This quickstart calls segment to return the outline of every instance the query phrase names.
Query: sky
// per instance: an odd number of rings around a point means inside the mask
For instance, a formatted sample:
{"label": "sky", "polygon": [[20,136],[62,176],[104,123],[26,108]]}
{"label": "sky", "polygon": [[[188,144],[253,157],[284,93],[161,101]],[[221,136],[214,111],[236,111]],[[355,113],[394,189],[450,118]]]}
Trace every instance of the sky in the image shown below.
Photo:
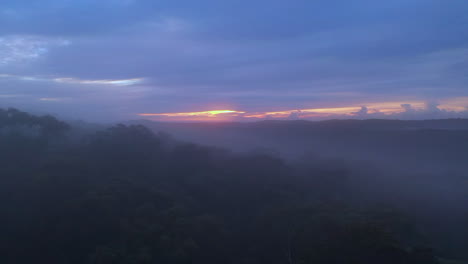
{"label": "sky", "polygon": [[1,0],[0,5],[0,108],[13,107],[28,111],[53,114],[63,118],[96,121],[116,121],[142,118],[166,121],[244,121],[270,119],[388,118],[415,119],[468,117],[468,1],[464,0],[248,0],[42,0]]}

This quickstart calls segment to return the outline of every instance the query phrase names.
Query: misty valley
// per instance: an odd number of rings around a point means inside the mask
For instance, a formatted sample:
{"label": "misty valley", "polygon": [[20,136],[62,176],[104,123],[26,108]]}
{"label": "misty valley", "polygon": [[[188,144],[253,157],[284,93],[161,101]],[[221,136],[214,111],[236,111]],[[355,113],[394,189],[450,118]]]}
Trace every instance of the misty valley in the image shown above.
{"label": "misty valley", "polygon": [[11,108],[0,111],[0,263],[34,263],[105,264],[112,263],[288,264],[433,264],[468,263],[468,119],[453,119],[408,121],[390,120],[267,121],[247,123],[219,122],[170,123],[136,120],[110,125],[60,120],[52,116],[41,116]]}

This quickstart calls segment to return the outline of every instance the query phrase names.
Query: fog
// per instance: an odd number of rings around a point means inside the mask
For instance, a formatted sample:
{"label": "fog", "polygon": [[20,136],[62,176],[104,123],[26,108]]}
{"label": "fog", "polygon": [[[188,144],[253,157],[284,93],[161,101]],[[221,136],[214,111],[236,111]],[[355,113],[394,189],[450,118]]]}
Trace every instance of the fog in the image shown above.
{"label": "fog", "polygon": [[313,122],[309,121],[265,121],[254,123],[229,123],[207,124],[198,123],[178,124],[138,121],[156,131],[166,131],[182,139],[208,145],[219,146],[235,150],[241,153],[263,153],[276,156],[299,168],[313,167],[331,171],[338,170],[346,171],[345,180],[349,197],[345,198],[358,203],[381,203],[396,206],[415,219],[432,239],[432,243],[449,252],[454,252],[456,247],[465,248],[468,244],[465,238],[466,232],[459,232],[468,221],[468,211],[465,206],[468,200],[468,119],[439,119],[437,120],[333,120]]}
{"label": "fog", "polygon": [[390,1],[300,0],[178,0],[0,0],[0,264],[428,264],[468,264],[468,30],[468,0],[394,0]]}
{"label": "fog", "polygon": [[468,184],[468,119],[453,119],[415,121],[381,120],[267,121],[252,123],[165,123],[140,120],[117,124],[96,124],[84,122],[61,121],[52,116],[40,116],[13,109],[1,109],[0,114],[0,209],[3,215],[0,227],[1,263],[30,263],[38,259],[51,263],[344,263],[461,263],[467,260]]}

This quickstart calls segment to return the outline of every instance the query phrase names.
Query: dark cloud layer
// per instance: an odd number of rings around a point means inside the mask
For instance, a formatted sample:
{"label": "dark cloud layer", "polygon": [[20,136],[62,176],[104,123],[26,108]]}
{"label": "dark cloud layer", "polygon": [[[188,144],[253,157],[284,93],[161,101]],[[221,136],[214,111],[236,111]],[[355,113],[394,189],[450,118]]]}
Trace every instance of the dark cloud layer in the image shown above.
{"label": "dark cloud layer", "polygon": [[[0,104],[62,113],[67,116],[79,118],[121,119],[132,118],[138,112],[174,112],[208,110],[212,107],[233,107],[243,111],[273,111],[277,109],[295,109],[391,101],[435,101],[468,96],[468,30],[468,1],[460,0],[330,1],[283,0],[225,1],[206,0],[188,1],[112,0],[94,1],[46,0],[42,1],[8,0],[0,3]],[[56,81],[67,77],[69,81]],[[414,117],[431,117],[425,114]],[[139,82],[126,81],[135,79]]]}

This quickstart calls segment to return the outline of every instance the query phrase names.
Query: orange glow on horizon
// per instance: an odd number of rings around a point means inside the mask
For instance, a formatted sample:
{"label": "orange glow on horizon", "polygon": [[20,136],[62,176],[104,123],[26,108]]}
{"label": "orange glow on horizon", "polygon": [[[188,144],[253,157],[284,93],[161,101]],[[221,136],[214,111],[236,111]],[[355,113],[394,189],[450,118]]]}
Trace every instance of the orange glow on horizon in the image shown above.
{"label": "orange glow on horizon", "polygon": [[196,116],[203,117],[210,117],[225,116],[229,116],[241,114],[243,114],[246,112],[231,110],[212,110],[208,111],[194,112],[170,113],[141,113],[137,115],[142,116],[152,116],[173,117],[198,117]]}
{"label": "orange glow on horizon", "polygon": [[[194,112],[162,113],[139,113],[138,115],[144,117],[154,117],[155,119],[173,121],[222,121],[245,120],[272,119],[284,119],[291,118],[296,119],[319,118],[335,118],[358,117],[368,114],[380,114],[385,116],[389,116],[405,112],[404,104],[410,105],[411,109],[418,111],[424,111],[427,107],[427,103],[422,101],[391,101],[389,102],[380,102],[356,104],[350,106],[323,108],[313,108],[263,112],[253,112],[230,110],[214,110]],[[439,109],[447,111],[468,111],[468,97],[459,97],[442,100],[439,105]],[[367,111],[362,112],[362,107],[366,107]]]}
{"label": "orange glow on horizon", "polygon": [[349,115],[353,112],[359,111],[360,107],[337,107],[333,108],[323,108],[301,109],[271,112],[255,113],[244,115],[244,117],[249,118],[286,118],[294,114],[299,114],[302,118],[315,117],[324,117],[338,114],[345,115]]}
{"label": "orange glow on horizon", "polygon": [[464,111],[468,110],[468,96],[464,96],[466,97],[461,97],[451,98],[443,100],[440,101],[440,103],[439,107],[450,111]]}

